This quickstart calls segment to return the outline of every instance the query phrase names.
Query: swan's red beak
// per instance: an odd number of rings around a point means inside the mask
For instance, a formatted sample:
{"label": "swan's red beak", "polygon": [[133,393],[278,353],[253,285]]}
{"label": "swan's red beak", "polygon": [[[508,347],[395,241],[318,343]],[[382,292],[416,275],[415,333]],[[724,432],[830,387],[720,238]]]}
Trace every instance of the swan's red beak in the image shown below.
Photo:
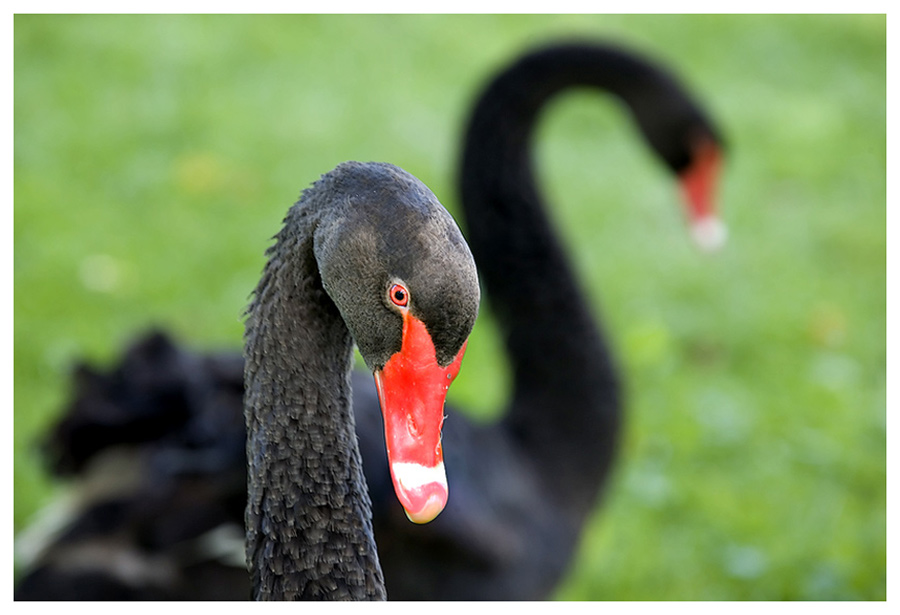
{"label": "swan's red beak", "polygon": [[424,324],[407,312],[404,316],[402,349],[393,355],[383,368],[374,372],[375,380],[385,424],[385,439],[393,484],[397,495],[410,520],[416,523],[426,523],[432,520],[443,510],[448,498],[448,488],[441,445],[441,431],[446,392],[458,372],[465,349],[465,343],[454,360],[448,367],[441,367],[437,362],[434,344]]}
{"label": "swan's red beak", "polygon": [[709,251],[717,250],[724,244],[727,237],[727,229],[717,214],[715,204],[715,195],[721,164],[722,157],[720,148],[710,140],[703,140],[696,145],[692,164],[680,173],[680,184],[687,207],[692,236],[700,248]]}

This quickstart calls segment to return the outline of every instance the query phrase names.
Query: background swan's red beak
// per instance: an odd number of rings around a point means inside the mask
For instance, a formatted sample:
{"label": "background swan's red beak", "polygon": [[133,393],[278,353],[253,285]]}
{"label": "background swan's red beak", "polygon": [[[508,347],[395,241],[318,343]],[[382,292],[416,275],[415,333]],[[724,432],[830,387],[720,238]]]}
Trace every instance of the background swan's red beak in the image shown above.
{"label": "background swan's red beak", "polygon": [[385,438],[392,479],[395,491],[410,520],[416,523],[426,523],[432,520],[443,510],[448,498],[448,488],[441,445],[441,431],[445,398],[448,388],[458,372],[465,349],[464,345],[453,362],[448,367],[441,367],[437,362],[434,344],[423,323],[407,312],[404,316],[402,348],[385,364],[383,369],[374,372],[375,380],[385,424]]}
{"label": "background swan's red beak", "polygon": [[727,229],[717,214],[715,206],[715,192],[718,180],[722,157],[720,147],[709,139],[696,144],[692,164],[680,173],[680,183],[687,207],[692,236],[700,248],[710,251],[716,250],[724,244],[727,237]]}

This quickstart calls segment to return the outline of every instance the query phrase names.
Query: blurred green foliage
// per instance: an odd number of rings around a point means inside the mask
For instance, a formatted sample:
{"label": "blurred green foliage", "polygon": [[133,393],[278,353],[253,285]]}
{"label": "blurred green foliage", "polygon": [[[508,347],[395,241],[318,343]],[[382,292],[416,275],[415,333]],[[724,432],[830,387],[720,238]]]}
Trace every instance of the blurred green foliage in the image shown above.
{"label": "blurred green foliage", "polygon": [[[617,469],[557,599],[885,599],[886,129],[886,18],[882,16],[441,16],[79,16],[19,15],[15,17],[14,287],[15,527],[18,532],[58,490],[44,474],[33,443],[61,409],[69,392],[68,369],[79,358],[106,365],[138,332],[158,323],[197,348],[239,348],[242,309],[262,267],[264,250],[299,191],[343,159],[392,161],[418,176],[455,212],[454,176],[463,119],[477,89],[496,68],[535,43],[573,36],[619,41],[667,64],[683,78],[719,120],[730,146],[720,204],[731,231],[730,245],[714,258],[699,254],[686,237],[673,181],[652,157],[615,101],[592,92],[576,92],[556,100],[540,123],[536,154],[552,215],[619,354],[628,387],[626,433]],[[476,328],[452,399],[487,420],[500,408],[508,383],[502,353],[486,310]]]}

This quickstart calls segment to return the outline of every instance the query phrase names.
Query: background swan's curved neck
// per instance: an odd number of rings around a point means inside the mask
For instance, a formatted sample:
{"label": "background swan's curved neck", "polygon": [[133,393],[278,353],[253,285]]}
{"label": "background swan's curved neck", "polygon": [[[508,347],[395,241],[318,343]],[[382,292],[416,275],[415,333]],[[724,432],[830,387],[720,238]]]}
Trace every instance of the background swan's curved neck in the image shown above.
{"label": "background swan's curved neck", "polygon": [[[502,191],[506,182],[515,181],[534,190],[530,155],[531,137],[541,111],[554,96],[575,87],[591,88],[619,99],[627,109],[647,143],[673,172],[681,172],[688,163],[690,152],[685,148],[701,137],[716,137],[711,123],[699,106],[675,80],[673,76],[632,52],[625,52],[613,46],[572,43],[529,54],[491,81],[482,94],[472,114],[466,141],[465,160],[470,161],[462,175],[471,174],[484,190]],[[505,160],[507,164],[490,164],[491,159]],[[491,169],[488,174],[478,169]]]}
{"label": "background swan's curved neck", "polygon": [[548,486],[560,498],[580,498],[582,512],[593,502],[592,494],[613,453],[618,424],[619,385],[617,373],[601,331],[570,266],[564,250],[552,228],[533,175],[530,136],[541,108],[554,94],[574,84],[598,85],[606,78],[557,56],[526,60],[492,82],[478,101],[468,127],[459,178],[468,240],[508,351],[513,375],[513,397],[503,422],[519,439],[523,448],[548,477]]}

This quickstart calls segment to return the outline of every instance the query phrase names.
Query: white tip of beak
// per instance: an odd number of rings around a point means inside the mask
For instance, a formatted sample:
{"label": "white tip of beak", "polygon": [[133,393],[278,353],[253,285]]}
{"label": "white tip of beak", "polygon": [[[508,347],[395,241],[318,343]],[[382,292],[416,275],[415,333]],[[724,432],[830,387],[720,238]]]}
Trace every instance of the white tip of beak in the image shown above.
{"label": "white tip of beak", "polygon": [[725,224],[716,216],[706,216],[693,222],[691,226],[691,234],[695,242],[701,250],[708,252],[713,252],[719,250],[726,242],[728,233]]}
{"label": "white tip of beak", "polygon": [[447,480],[444,465],[442,461],[433,467],[427,467],[416,463],[398,462],[390,465],[396,493],[409,519],[415,523],[421,524],[431,522],[444,508],[448,500],[448,491]]}

